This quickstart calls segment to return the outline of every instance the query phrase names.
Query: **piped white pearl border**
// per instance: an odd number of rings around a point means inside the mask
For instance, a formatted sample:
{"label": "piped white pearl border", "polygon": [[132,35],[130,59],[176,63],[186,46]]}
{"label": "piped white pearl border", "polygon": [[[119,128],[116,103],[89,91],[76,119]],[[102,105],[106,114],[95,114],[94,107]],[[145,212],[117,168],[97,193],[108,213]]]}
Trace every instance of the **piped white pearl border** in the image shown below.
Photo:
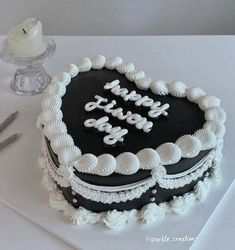
{"label": "piped white pearl border", "polygon": [[[37,124],[39,127],[43,124],[43,132],[50,141],[52,149],[58,156],[60,164],[64,166],[76,166],[77,170],[81,172],[107,176],[115,172],[121,174],[128,175],[136,173],[140,169],[153,169],[157,166],[177,163],[183,157],[188,158],[192,158],[198,155],[200,151],[215,147],[224,135],[225,128],[223,124],[226,119],[226,113],[220,106],[220,99],[213,96],[208,96],[201,88],[189,88],[183,83],[179,81],[173,82],[168,84],[163,81],[153,81],[145,76],[144,71],[136,71],[132,63],[124,63],[120,57],[115,57],[107,59],[101,55],[91,58],[93,59],[85,58],[80,59],[77,63],[66,65],[64,71],[53,77],[51,84],[47,87],[47,94],[42,103],[43,112],[39,116]],[[170,94],[176,97],[181,98],[185,97],[190,101],[197,103],[200,109],[204,111],[206,122],[201,130],[192,135],[186,135],[182,136],[174,143],[165,143],[159,146],[156,150],[152,149],[143,149],[136,154],[128,152],[123,153],[115,158],[110,154],[105,154],[97,157],[92,154],[82,154],[79,148],[75,146],[71,136],[67,134],[66,126],[62,120],[63,115],[61,111],[62,96],[66,93],[66,86],[71,82],[71,78],[76,76],[79,73],[88,71],[92,69],[101,69],[104,67],[111,70],[116,70],[123,75],[124,73],[128,80],[135,82],[137,88],[146,90],[151,89],[152,92],[158,95],[163,95]]]}

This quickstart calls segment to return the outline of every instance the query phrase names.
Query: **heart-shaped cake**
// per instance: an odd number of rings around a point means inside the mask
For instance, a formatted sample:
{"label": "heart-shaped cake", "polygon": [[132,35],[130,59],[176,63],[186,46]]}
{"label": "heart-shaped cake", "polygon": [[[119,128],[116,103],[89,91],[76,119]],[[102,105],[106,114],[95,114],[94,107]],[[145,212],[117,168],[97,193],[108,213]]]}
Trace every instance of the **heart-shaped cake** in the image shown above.
{"label": "heart-shaped cake", "polygon": [[70,216],[74,223],[81,224],[102,222],[110,228],[121,228],[130,223],[141,221],[148,223],[162,218],[168,213],[184,213],[195,201],[204,199],[212,183],[219,179],[219,167],[225,130],[224,123],[226,119],[226,113],[220,106],[220,99],[206,94],[200,87],[187,87],[182,81],[174,81],[167,83],[161,80],[155,80],[145,75],[144,71],[136,69],[133,63],[126,63],[119,57],[106,58],[101,55],[90,58],[83,58],[72,64],[66,65],[62,72],[53,77],[45,97],[42,101],[42,112],[38,118],[37,126],[42,130],[43,150],[43,155],[40,159],[40,164],[44,171],[44,183],[50,192],[50,206],[63,211],[65,215]]}

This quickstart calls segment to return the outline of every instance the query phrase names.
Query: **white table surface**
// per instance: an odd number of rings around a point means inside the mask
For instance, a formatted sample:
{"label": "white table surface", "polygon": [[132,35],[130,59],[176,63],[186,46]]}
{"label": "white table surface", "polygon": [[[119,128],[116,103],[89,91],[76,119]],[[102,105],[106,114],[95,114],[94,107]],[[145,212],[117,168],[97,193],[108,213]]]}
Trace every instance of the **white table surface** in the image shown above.
{"label": "white table surface", "polygon": [[235,212],[234,208],[235,194],[235,181],[233,181],[220,202],[199,234],[197,238],[194,242],[190,250],[195,250],[199,249],[202,250],[206,250],[210,249],[217,250],[223,249],[230,250],[235,250],[235,241],[234,237],[235,229]]}
{"label": "white table surface", "polygon": [[[71,247],[86,249],[135,249],[181,249],[188,249],[193,242],[162,242],[153,244],[146,241],[146,237],[159,237],[163,236],[174,237],[185,236],[196,237],[205,224],[235,176],[235,163],[233,155],[235,115],[234,108],[234,101],[235,87],[234,83],[235,75],[234,67],[235,63],[235,36],[206,36],[172,37],[167,37],[54,37],[57,45],[57,52],[46,65],[47,70],[53,74],[60,71],[64,64],[75,61],[79,57],[95,55],[101,53],[108,57],[118,55],[126,61],[132,61],[138,69],[143,69],[147,75],[153,78],[167,80],[181,80],[190,85],[200,86],[209,94],[221,97],[222,105],[227,112],[228,118],[226,124],[227,130],[223,155],[222,169],[223,179],[220,185],[214,187],[205,203],[197,203],[192,210],[184,216],[170,216],[162,221],[151,226],[141,225],[134,225],[120,232],[111,231],[100,225],[79,227],[68,224],[61,214],[48,207],[48,193],[40,185],[42,173],[37,167],[37,159],[40,152],[40,135],[35,125],[36,118],[40,111],[40,102],[42,95],[31,97],[21,97],[12,93],[9,88],[9,82],[15,70],[13,66],[0,61],[0,121],[4,119],[8,114],[16,109],[20,111],[20,116],[17,121],[2,134],[0,139],[14,132],[21,132],[25,135],[21,140],[0,154],[0,200],[5,206],[10,207],[19,214],[38,225],[34,227],[35,239],[30,239],[37,244],[38,240],[44,236],[40,235],[44,229],[51,239],[40,240],[42,249],[50,249],[53,240],[56,245],[54,236],[58,237]],[[24,235],[21,242],[16,240],[16,249],[24,245]],[[32,230],[29,223],[26,227],[25,232]],[[7,247],[7,242],[0,239],[0,243]],[[14,235],[14,225],[8,231]],[[20,219],[15,219],[20,226]],[[13,224],[13,219],[8,221]],[[0,37],[1,42],[4,37]]]}
{"label": "white table surface", "polygon": [[0,249],[14,250],[16,249],[23,250],[33,250],[31,249],[37,250],[46,249],[69,250],[74,249],[68,245],[63,241],[53,235],[42,229],[30,221],[26,219],[2,203],[0,203]]}

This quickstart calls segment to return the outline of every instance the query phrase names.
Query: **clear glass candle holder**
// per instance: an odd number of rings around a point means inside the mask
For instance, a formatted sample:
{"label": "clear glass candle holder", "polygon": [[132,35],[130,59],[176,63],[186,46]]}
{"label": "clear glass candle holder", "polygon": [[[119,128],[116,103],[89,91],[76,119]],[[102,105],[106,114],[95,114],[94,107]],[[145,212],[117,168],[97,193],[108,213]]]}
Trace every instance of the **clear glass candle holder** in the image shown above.
{"label": "clear glass candle holder", "polygon": [[0,53],[0,56],[3,61],[16,65],[17,69],[12,80],[10,84],[12,90],[18,94],[23,95],[33,95],[37,94],[42,93],[50,82],[52,77],[48,74],[42,66],[44,62],[50,58],[55,52],[56,48],[56,44],[53,40],[49,38],[45,38],[44,40],[46,44],[46,50],[41,54],[37,56],[33,57],[18,57],[14,55],[14,54],[10,52],[8,44],[6,39],[3,43],[2,49]]}

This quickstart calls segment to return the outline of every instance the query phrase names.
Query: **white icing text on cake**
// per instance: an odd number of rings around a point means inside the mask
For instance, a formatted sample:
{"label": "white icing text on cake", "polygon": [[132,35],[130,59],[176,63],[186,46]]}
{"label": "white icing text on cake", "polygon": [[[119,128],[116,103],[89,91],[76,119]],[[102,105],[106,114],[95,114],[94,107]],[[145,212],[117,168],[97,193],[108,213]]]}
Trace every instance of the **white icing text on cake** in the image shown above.
{"label": "white icing text on cake", "polygon": [[[120,120],[126,120],[127,123],[131,125],[135,125],[136,129],[142,130],[147,133],[151,131],[153,124],[151,121],[147,121],[147,119],[139,114],[135,113],[134,114],[130,111],[126,112],[126,114],[123,113],[123,109],[119,107],[119,108],[112,109],[116,104],[116,100],[112,100],[109,104],[107,99],[102,97],[96,94],[95,99],[98,101],[94,102],[90,102],[85,105],[85,110],[89,112],[95,109],[99,109],[104,110],[104,112],[108,113]],[[102,102],[108,104],[102,105],[101,104]]]}
{"label": "white icing text on cake", "polygon": [[106,116],[103,117],[97,120],[95,119],[88,119],[84,122],[84,126],[88,128],[96,128],[98,131],[107,133],[109,135],[106,135],[103,139],[104,143],[108,145],[113,145],[117,143],[118,142],[122,142],[124,141],[123,136],[127,134],[128,132],[128,130],[127,129],[123,129],[120,127],[112,127],[112,126],[109,122],[108,124],[109,118]]}
{"label": "white icing text on cake", "polygon": [[[88,112],[98,109],[102,110],[106,113],[111,115],[121,121],[126,121],[126,123],[130,125],[134,125],[138,130],[142,130],[146,133],[148,133],[152,130],[153,126],[153,122],[149,121],[144,117],[137,113],[133,113],[130,111],[124,112],[123,108],[114,106],[118,103],[114,100],[108,103],[108,99],[102,97],[98,95],[94,95],[96,100],[97,101],[89,102],[85,105],[85,110]],[[168,115],[167,109],[168,110],[170,106],[168,103],[161,105],[161,102],[155,101],[147,96],[142,96],[134,91],[129,92],[127,88],[121,88],[119,84],[121,82],[118,80],[113,81],[105,84],[104,87],[105,90],[110,90],[113,95],[122,97],[126,103],[128,100],[135,102],[135,106],[139,107],[140,106],[146,107],[150,109],[148,112],[148,116],[152,118],[156,118],[161,115],[166,116]],[[108,145],[113,145],[119,142],[123,142],[123,136],[128,133],[128,129],[121,129],[121,127],[114,127],[113,129],[111,124],[107,122],[109,117],[105,116],[97,120],[93,119],[89,119],[85,121],[84,125],[87,127],[93,127],[97,129],[101,132],[105,132],[110,134],[104,137],[104,143]]]}
{"label": "white icing text on cake", "polygon": [[135,91],[134,90],[130,92],[125,88],[121,88],[119,84],[120,82],[119,80],[115,80],[113,81],[105,84],[104,87],[105,90],[111,90],[111,94],[112,93],[117,96],[121,96],[124,100],[125,101],[134,101],[136,106],[150,107],[150,111],[148,112],[148,116],[152,118],[156,118],[160,116],[161,115],[167,116],[169,112],[165,111],[168,110],[170,106],[168,103],[164,104],[161,107],[161,102],[158,101],[156,102],[152,99],[147,96],[143,96],[143,97]]}

